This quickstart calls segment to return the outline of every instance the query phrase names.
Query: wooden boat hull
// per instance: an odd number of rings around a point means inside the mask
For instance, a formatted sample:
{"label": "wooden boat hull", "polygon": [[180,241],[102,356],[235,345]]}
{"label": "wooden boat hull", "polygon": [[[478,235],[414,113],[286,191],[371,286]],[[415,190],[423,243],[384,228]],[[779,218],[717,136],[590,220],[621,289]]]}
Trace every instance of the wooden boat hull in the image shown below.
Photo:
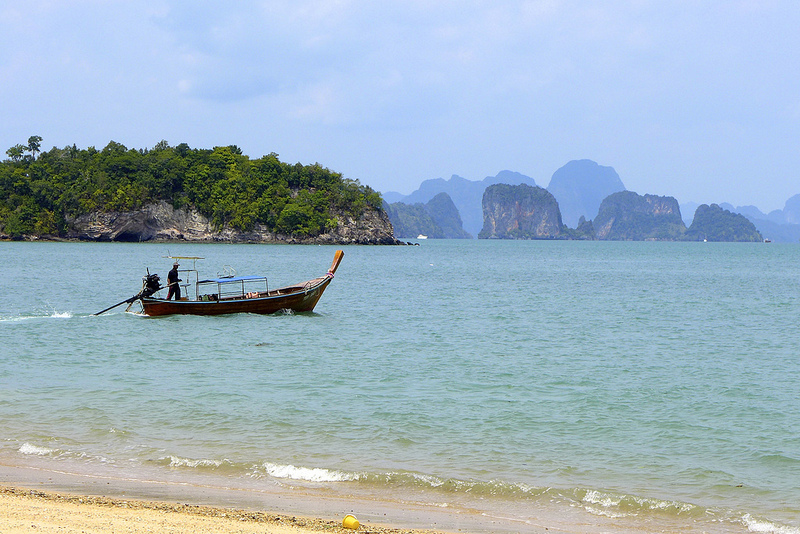
{"label": "wooden boat hull", "polygon": [[317,283],[306,288],[298,287],[285,294],[260,297],[229,300],[208,301],[182,300],[178,301],[147,297],[141,299],[144,314],[150,316],[158,316],[178,314],[185,315],[217,315],[237,313],[271,314],[284,310],[290,310],[294,312],[312,312],[332,277],[326,276]]}

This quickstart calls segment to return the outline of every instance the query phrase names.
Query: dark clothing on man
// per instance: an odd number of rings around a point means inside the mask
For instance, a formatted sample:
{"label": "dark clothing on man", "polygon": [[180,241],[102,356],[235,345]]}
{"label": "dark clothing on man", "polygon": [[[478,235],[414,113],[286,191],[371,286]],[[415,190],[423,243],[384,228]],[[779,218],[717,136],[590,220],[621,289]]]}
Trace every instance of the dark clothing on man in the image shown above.
{"label": "dark clothing on man", "polygon": [[182,281],[178,277],[178,265],[174,265],[172,269],[168,274],[168,278],[169,290],[166,299],[170,300],[174,294],[176,300],[181,300],[181,294],[180,287],[178,282]]}

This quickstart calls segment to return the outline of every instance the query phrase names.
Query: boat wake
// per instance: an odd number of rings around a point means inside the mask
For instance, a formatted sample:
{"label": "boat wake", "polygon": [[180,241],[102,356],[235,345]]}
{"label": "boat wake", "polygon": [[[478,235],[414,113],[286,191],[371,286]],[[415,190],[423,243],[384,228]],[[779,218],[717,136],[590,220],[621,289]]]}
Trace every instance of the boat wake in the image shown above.
{"label": "boat wake", "polygon": [[34,320],[49,319],[70,319],[75,315],[71,312],[60,312],[53,310],[44,314],[38,313],[24,314],[0,316],[0,322],[18,322]]}

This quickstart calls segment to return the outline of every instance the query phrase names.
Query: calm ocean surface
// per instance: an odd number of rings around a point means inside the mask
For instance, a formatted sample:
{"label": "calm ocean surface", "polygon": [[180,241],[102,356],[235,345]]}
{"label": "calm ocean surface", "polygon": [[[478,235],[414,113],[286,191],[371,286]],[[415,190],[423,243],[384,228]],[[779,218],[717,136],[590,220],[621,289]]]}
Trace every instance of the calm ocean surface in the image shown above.
{"label": "calm ocean surface", "polygon": [[253,316],[147,318],[124,312],[124,305],[96,318],[90,315],[138,292],[146,267],[165,278],[171,263],[165,255],[198,255],[201,276],[212,276],[230,264],[241,274],[268,274],[271,288],[313,278],[326,272],[336,247],[309,246],[42,243],[0,243],[0,463],[108,476],[202,480],[227,487],[260,485],[475,512],[498,519],[498,529],[525,531],[541,509],[621,531],[629,529],[800,533],[800,246],[770,244],[555,242],[426,240],[418,247],[347,247],[338,273],[313,314]]}

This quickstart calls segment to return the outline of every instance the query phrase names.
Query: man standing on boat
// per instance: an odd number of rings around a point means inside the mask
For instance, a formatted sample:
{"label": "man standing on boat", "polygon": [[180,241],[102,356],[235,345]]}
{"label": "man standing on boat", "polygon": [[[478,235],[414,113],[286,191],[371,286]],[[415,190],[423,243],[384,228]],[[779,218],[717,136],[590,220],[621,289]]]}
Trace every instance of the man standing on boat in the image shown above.
{"label": "man standing on boat", "polygon": [[170,300],[174,294],[176,300],[181,300],[181,294],[180,287],[178,283],[182,280],[178,278],[178,272],[179,262],[176,260],[173,265],[173,269],[169,271],[168,276],[168,284],[169,290],[166,299]]}

